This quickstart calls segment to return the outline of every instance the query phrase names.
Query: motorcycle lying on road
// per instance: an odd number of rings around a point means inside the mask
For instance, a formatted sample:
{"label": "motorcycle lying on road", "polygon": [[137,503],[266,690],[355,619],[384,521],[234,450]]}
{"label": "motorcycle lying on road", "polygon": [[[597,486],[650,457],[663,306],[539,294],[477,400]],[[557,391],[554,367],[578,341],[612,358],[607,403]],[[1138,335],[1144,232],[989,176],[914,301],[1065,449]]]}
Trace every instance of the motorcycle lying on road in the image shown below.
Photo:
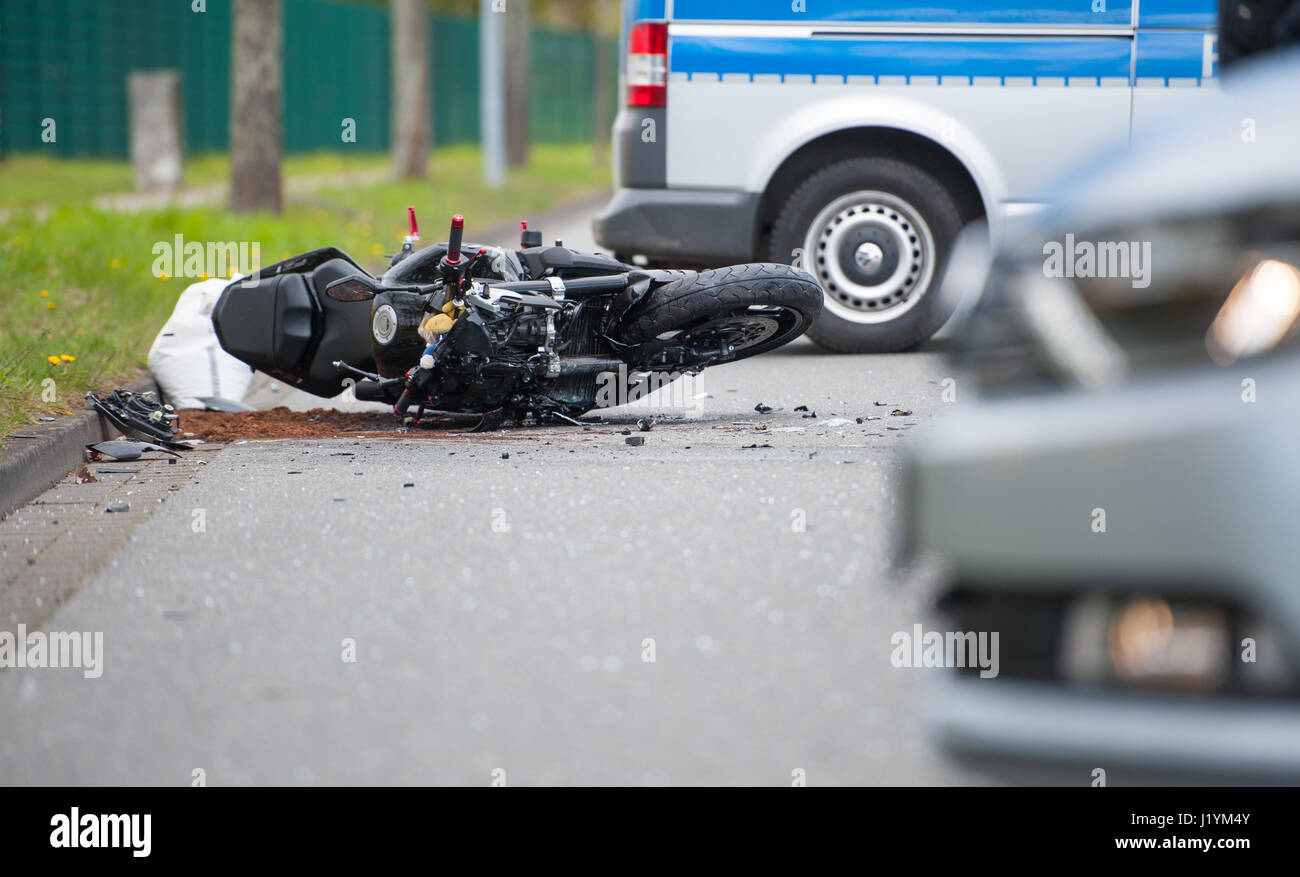
{"label": "motorcycle lying on road", "polygon": [[411,232],[383,275],[375,278],[338,248],[322,248],[276,263],[226,287],[213,311],[213,324],[223,349],[254,368],[309,393],[330,398],[351,385],[358,400],[390,403],[399,416],[415,406],[414,423],[427,413],[482,416],[478,428],[490,428],[504,421],[570,422],[601,404],[600,394],[614,375],[622,399],[646,372],[681,376],[776,349],[801,335],[817,320],[823,292],[812,275],[782,264],[752,264],[702,271],[648,270],[561,246],[542,246],[540,234],[524,223],[519,250],[463,244],[464,218],[454,215],[448,241],[417,250],[418,226],[410,208]]}

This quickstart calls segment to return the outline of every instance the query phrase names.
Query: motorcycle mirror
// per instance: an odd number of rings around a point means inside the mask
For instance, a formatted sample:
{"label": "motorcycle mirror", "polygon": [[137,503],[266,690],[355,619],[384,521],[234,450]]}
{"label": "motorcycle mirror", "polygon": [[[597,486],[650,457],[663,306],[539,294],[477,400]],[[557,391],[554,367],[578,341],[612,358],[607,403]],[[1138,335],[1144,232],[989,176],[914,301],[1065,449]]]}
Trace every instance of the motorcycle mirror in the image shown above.
{"label": "motorcycle mirror", "polygon": [[335,281],[326,287],[326,295],[336,300],[343,301],[363,301],[371,299],[377,294],[378,290],[371,280],[363,275],[357,274]]}

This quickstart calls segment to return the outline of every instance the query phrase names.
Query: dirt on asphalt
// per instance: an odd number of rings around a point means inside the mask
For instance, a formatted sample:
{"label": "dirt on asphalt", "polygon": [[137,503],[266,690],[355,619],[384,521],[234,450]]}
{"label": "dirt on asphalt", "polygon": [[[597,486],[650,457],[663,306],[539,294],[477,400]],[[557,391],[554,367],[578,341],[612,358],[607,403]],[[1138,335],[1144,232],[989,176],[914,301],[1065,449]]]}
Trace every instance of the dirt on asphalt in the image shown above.
{"label": "dirt on asphalt", "polygon": [[[269,410],[233,413],[205,411],[184,411],[180,413],[179,424],[183,438],[198,438],[210,442],[227,442],[242,439],[275,438],[326,438],[400,434],[401,424],[392,414],[384,412],[351,413],[328,409],[314,409],[307,411],[295,411],[285,407],[277,407]],[[444,434],[445,430],[421,429],[412,431],[416,434]]]}
{"label": "dirt on asphalt", "polygon": [[[389,412],[347,412],[321,408],[299,411],[282,406],[266,410],[232,413],[191,410],[179,411],[180,440],[195,438],[205,442],[222,443],[246,439],[383,438],[442,438],[467,434],[480,420],[478,415],[455,416],[427,415],[421,426],[408,426]],[[528,431],[538,435],[556,431],[585,433],[597,430],[609,431],[607,424],[591,423],[576,427],[529,427]],[[488,439],[499,437],[499,430],[475,433],[477,438]]]}

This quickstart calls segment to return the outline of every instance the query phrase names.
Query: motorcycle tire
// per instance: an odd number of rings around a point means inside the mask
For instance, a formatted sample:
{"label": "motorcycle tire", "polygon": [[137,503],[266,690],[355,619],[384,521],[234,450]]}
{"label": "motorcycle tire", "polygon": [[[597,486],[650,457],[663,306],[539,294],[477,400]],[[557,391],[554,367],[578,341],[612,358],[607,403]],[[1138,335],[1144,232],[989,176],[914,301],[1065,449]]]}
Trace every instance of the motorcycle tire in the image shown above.
{"label": "motorcycle tire", "polygon": [[701,271],[659,287],[638,308],[636,314],[622,327],[622,341],[636,345],[673,334],[682,341],[693,334],[727,338],[736,351],[727,361],[738,360],[780,347],[803,334],[816,320],[822,310],[823,290],[811,275],[785,264],[755,263]]}

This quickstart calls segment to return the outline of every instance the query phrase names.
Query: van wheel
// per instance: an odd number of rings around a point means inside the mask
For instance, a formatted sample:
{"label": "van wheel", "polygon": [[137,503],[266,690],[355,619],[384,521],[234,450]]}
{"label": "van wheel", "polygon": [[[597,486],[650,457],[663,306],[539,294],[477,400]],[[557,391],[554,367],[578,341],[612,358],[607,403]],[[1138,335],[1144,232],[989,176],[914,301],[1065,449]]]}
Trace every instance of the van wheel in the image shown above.
{"label": "van wheel", "polygon": [[953,310],[936,293],[952,243],[963,225],[962,214],[950,193],[933,176],[906,162],[882,158],[856,158],[826,167],[805,180],[786,201],[777,217],[771,237],[771,261],[788,261],[801,251],[799,265],[816,276],[823,288],[825,308],[808,335],[818,344],[835,351],[853,353],[898,351],[914,346],[938,331]]}

